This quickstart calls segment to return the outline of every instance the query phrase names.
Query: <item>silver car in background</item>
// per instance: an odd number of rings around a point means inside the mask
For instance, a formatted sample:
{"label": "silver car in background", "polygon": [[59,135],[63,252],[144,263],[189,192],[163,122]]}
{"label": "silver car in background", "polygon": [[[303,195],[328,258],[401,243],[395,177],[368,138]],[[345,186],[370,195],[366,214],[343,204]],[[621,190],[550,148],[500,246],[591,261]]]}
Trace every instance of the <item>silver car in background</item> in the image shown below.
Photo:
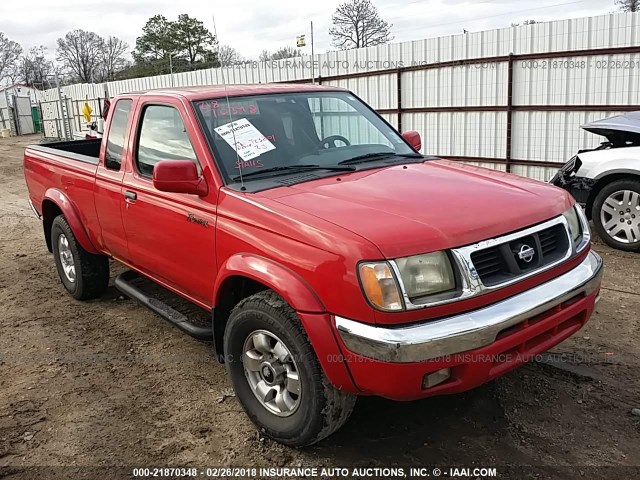
{"label": "silver car in background", "polygon": [[581,150],[560,169],[550,182],[569,191],[584,208],[588,218],[593,221],[594,229],[607,244],[614,248],[627,251],[640,252],[640,110],[591,122],[581,126],[584,130],[607,138],[597,149]]}

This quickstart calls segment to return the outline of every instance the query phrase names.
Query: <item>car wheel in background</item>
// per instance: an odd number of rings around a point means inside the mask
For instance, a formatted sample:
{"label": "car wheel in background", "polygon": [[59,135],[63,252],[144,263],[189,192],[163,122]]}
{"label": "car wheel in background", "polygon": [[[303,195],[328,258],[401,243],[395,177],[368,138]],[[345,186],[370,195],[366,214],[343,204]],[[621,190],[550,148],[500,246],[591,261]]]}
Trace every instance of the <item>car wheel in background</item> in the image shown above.
{"label": "car wheel in background", "polygon": [[604,186],[598,193],[593,204],[592,218],[596,232],[608,245],[614,248],[627,251],[640,251],[640,180],[618,180]]}

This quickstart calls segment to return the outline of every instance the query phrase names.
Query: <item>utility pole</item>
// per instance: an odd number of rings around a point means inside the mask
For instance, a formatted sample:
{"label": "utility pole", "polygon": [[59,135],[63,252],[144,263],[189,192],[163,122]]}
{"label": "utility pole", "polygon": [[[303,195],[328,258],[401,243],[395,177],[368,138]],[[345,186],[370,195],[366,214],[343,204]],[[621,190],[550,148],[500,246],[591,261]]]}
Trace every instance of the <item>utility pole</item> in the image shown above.
{"label": "utility pole", "polygon": [[171,87],[174,87],[174,81],[172,63],[172,55],[173,54],[169,53],[169,61],[170,71]]}

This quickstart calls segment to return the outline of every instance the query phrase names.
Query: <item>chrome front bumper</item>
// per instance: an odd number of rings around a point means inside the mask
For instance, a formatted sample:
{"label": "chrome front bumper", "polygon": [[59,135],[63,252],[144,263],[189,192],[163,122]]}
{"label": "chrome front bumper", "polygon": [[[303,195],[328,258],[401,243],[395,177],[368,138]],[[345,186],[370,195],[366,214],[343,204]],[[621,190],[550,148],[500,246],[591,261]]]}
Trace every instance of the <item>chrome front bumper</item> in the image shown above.
{"label": "chrome front bumper", "polygon": [[497,303],[481,309],[443,319],[395,328],[375,326],[335,316],[336,327],[346,347],[351,351],[363,356],[383,361],[401,363],[418,362],[467,351],[485,346],[494,342],[498,333],[507,328],[544,312],[566,301],[579,294],[589,295],[599,287],[603,271],[603,262],[599,255],[591,251],[579,265],[570,271],[541,285]]}

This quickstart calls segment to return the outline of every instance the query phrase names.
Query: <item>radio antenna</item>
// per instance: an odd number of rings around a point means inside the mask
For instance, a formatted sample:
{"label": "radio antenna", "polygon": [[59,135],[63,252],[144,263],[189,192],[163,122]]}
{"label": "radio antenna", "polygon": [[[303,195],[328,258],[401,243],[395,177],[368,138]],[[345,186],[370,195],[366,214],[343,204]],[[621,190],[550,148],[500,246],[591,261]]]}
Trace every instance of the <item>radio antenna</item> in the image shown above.
{"label": "radio antenna", "polygon": [[[237,143],[235,135],[235,128],[233,128],[233,125],[230,125],[234,145],[234,149],[236,156],[236,165],[238,166],[241,186],[241,190],[244,191],[246,190],[244,185],[242,167],[242,163],[239,156],[237,147]],[[220,69],[227,107],[228,114],[230,123],[233,123],[233,120],[231,112],[230,104],[225,77],[224,71],[224,67],[221,65]],[[215,20],[215,16],[212,14],[212,19],[215,38],[217,42],[217,48],[218,58],[220,58],[220,40],[218,36],[217,31]]]}

